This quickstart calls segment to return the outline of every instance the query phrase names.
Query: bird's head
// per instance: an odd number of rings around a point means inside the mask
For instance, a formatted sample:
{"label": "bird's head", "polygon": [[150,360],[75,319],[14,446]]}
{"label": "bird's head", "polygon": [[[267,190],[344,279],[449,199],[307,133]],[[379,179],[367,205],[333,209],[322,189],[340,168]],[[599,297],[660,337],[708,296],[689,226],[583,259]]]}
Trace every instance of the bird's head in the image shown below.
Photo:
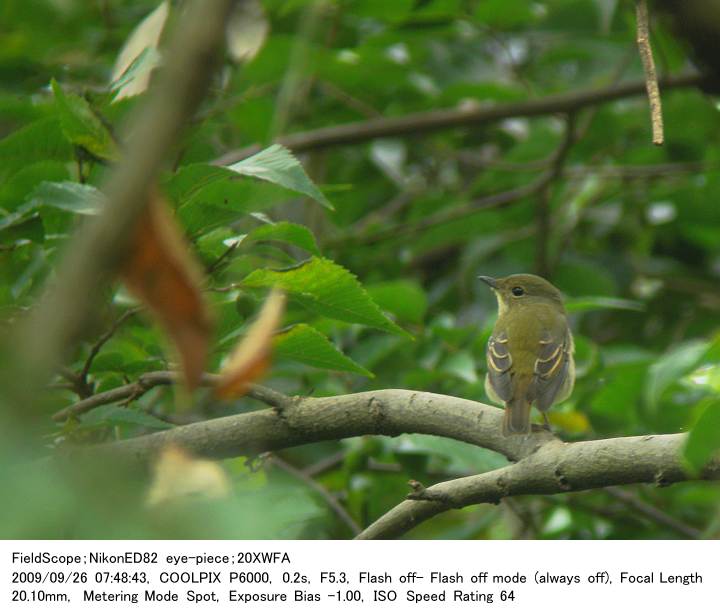
{"label": "bird's head", "polygon": [[503,278],[494,278],[487,276],[479,276],[479,279],[486,283],[494,292],[498,300],[499,312],[502,314],[516,306],[539,302],[554,304],[564,311],[562,295],[559,290],[546,280],[541,277],[530,274],[514,274]]}

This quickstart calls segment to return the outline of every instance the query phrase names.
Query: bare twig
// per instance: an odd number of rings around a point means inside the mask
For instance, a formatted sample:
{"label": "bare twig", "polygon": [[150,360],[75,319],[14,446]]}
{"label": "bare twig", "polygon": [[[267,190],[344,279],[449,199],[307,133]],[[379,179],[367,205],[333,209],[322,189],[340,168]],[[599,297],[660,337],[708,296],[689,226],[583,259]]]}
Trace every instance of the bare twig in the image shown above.
{"label": "bare twig", "polygon": [[637,42],[645,77],[646,88],[651,112],[652,136],[653,144],[659,146],[664,144],[664,138],[662,109],[657,76],[649,39],[649,20],[647,0],[636,0],[637,38]]}
{"label": "bare twig", "polygon": [[699,539],[702,535],[701,531],[673,517],[661,510],[651,505],[627,490],[615,486],[605,487],[605,491],[619,501],[630,507],[645,517],[659,525],[670,529],[680,535],[690,539]]}
{"label": "bare twig", "polygon": [[[535,100],[465,109],[454,108],[414,113],[399,117],[381,118],[312,130],[278,137],[275,141],[284,145],[296,153],[329,147],[355,144],[378,138],[397,136],[408,136],[465,126],[477,126],[497,122],[508,118],[533,117],[571,112],[613,101],[639,95],[646,91],[645,81],[633,81],[626,84],[549,96]],[[707,75],[689,74],[659,80],[664,90],[701,86],[711,81]],[[218,165],[230,165],[260,151],[259,144],[226,153],[212,162]]]}
{"label": "bare twig", "polygon": [[214,273],[235,251],[239,246],[241,242],[240,241],[236,241],[231,244],[227,248],[219,257],[206,268],[207,275]]}
{"label": "bare twig", "polygon": [[345,453],[341,451],[321,459],[305,467],[303,470],[306,474],[312,477],[323,473],[342,464],[345,457]]}
{"label": "bare twig", "polygon": [[535,268],[538,274],[545,277],[549,277],[549,260],[548,253],[551,240],[551,189],[553,182],[562,175],[565,162],[575,139],[575,114],[570,114],[566,117],[564,136],[558,148],[551,157],[549,169],[545,172],[538,190],[538,205],[536,209],[536,251]]}
{"label": "bare twig", "polygon": [[[157,371],[143,374],[134,382],[83,399],[56,412],[51,418],[55,421],[63,421],[71,417],[75,417],[85,413],[97,407],[120,401],[136,400],[150,390],[158,386],[175,384],[183,381],[180,372],[164,371]],[[252,385],[246,395],[279,409],[285,409],[292,403],[291,398],[262,385]],[[219,376],[207,373],[202,376],[201,385],[207,387],[211,387],[217,384]]]}
{"label": "bare twig", "polygon": [[111,339],[126,320],[138,313],[141,309],[139,306],[128,310],[119,317],[112,325],[105,334],[100,337],[92,347],[80,373],[79,372],[78,378],[83,385],[87,386],[87,378],[94,360],[104,345]]}
{"label": "bare twig", "polygon": [[329,81],[322,80],[318,82],[318,86],[322,93],[327,95],[336,99],[361,115],[370,118],[374,118],[381,117],[381,114],[369,104],[355,97],[343,90],[335,84]]}
{"label": "bare twig", "polygon": [[270,462],[297,479],[304,483],[320,495],[327,504],[337,515],[340,520],[349,528],[353,535],[357,535],[362,530],[352,517],[333,494],[321,484],[312,478],[308,473],[293,466],[278,456],[270,456]]}
{"label": "bare twig", "polygon": [[269,405],[278,410],[287,410],[293,402],[292,398],[282,393],[265,386],[257,384],[253,384],[246,395],[249,397]]}
{"label": "bare twig", "polygon": [[438,225],[444,224],[467,217],[487,209],[506,207],[520,200],[543,192],[549,186],[562,174],[563,166],[574,140],[574,129],[573,114],[569,114],[566,129],[559,145],[548,160],[549,167],[533,181],[525,185],[502,192],[478,198],[466,205],[454,209],[444,210],[415,222],[405,222],[380,231],[369,236],[361,238],[364,243],[372,243],[423,231]]}

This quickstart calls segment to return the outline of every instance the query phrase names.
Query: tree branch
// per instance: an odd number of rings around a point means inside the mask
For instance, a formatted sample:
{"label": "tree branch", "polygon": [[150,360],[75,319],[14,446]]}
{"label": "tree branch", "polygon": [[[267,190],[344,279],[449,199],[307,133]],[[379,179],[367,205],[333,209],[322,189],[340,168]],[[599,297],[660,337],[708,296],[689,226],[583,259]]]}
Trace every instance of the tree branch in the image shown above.
{"label": "tree branch", "polygon": [[[162,385],[172,385],[183,382],[183,376],[178,372],[171,372],[167,370],[159,370],[155,372],[145,372],[137,381],[116,387],[76,402],[60,410],[52,416],[52,421],[64,421],[72,417],[76,417],[98,407],[115,402],[135,400],[155,387]],[[292,398],[263,385],[251,385],[246,396],[270,405],[276,409],[282,410],[292,405]],[[211,387],[218,383],[218,374],[203,374],[200,384],[205,387]]]}
{"label": "tree branch", "polygon": [[[503,497],[526,494],[552,494],[634,483],[647,482],[660,486],[691,479],[684,467],[681,454],[686,434],[654,435],[565,443],[538,427],[527,437],[508,438],[501,435],[502,410],[478,402],[437,394],[404,390],[381,390],[324,398],[292,398],[289,406],[279,411],[270,409],[204,421],[132,439],[89,447],[72,449],[66,452],[72,459],[97,461],[100,456],[118,457],[144,465],[166,444],[174,443],[199,456],[217,458],[251,455],[316,442],[370,434],[392,436],[408,433],[432,434],[470,443],[499,452],[518,463],[480,475],[447,481],[425,488],[418,484],[408,498],[359,534],[358,538],[395,538],[425,520],[446,510],[481,503],[498,503]],[[699,479],[720,479],[720,459],[714,459],[700,474]]]}
{"label": "tree branch", "polygon": [[[52,416],[52,420],[58,422],[66,420],[71,417],[76,417],[98,407],[115,402],[133,400],[138,398],[157,386],[170,385],[182,382],[183,377],[179,372],[165,371],[156,371],[143,374],[134,382],[93,395],[70,405],[57,412]],[[247,392],[247,396],[270,405],[281,410],[287,407],[292,403],[292,399],[286,395],[261,385],[253,384]],[[214,386],[218,381],[218,375],[205,373],[202,377],[200,385],[207,387]]]}
{"label": "tree branch", "polygon": [[[482,503],[499,503],[503,497],[525,494],[551,494],[633,483],[651,483],[662,486],[689,479],[683,467],[681,453],[685,438],[684,434],[629,437],[570,443],[555,441],[547,443],[536,452],[513,465],[475,476],[443,482],[428,488],[416,489],[408,495],[408,499],[384,515],[356,537],[360,539],[384,539],[398,537],[428,519],[447,510]],[[699,479],[720,479],[720,460],[716,459],[705,468]]]}
{"label": "tree branch", "polygon": [[[414,113],[399,117],[381,118],[312,130],[279,137],[275,140],[297,153],[334,146],[355,144],[378,138],[415,135],[421,133],[466,126],[478,126],[510,118],[543,116],[558,113],[571,113],[587,107],[643,94],[646,90],[645,80],[603,88],[583,90],[566,94],[550,95],[539,99],[514,103],[500,104],[470,109],[453,108]],[[662,90],[701,86],[709,82],[709,77],[699,74],[689,74],[659,80]],[[229,165],[244,159],[260,150],[259,144],[226,153],[212,162],[217,165]]]}
{"label": "tree branch", "polygon": [[557,440],[553,435],[540,428],[529,437],[521,439],[508,439],[501,435],[502,412],[497,408],[478,402],[438,394],[405,390],[389,389],[322,398],[291,398],[288,406],[280,411],[270,409],[213,419],[127,440],[85,448],[73,449],[71,455],[117,455],[144,464],[165,444],[172,442],[202,457],[221,458],[258,454],[304,444],[371,434],[395,436],[405,433],[432,434],[466,442],[497,451],[512,460],[523,458],[549,441]]}

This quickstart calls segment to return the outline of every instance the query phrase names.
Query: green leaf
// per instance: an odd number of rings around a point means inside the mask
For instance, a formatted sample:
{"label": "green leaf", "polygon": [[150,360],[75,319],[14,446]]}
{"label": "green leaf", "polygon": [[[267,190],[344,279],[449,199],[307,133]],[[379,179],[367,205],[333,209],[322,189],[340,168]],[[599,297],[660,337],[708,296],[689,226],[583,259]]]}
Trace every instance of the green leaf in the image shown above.
{"label": "green leaf", "polygon": [[288,222],[279,222],[262,225],[250,232],[244,241],[257,241],[272,240],[285,242],[296,246],[314,255],[319,256],[320,252],[313,234],[306,226]]}
{"label": "green leaf", "polygon": [[259,210],[264,210],[288,198],[291,192],[281,186],[250,180],[225,168],[203,164],[192,164],[180,168],[163,186],[172,202],[177,205],[179,218],[187,231],[192,234],[200,233],[219,226],[236,221],[239,217]]}
{"label": "green leaf", "polygon": [[91,410],[82,416],[82,427],[94,427],[124,425],[127,426],[139,426],[162,430],[174,427],[173,425],[157,418],[144,412],[114,405],[105,405]]}
{"label": "green leaf", "polygon": [[111,134],[92,109],[86,100],[74,94],[66,94],[55,80],[52,80],[51,85],[56,101],[62,129],[67,139],[75,145],[80,146],[101,159],[108,160],[116,160],[118,156],[117,146]]}
{"label": "green leaf", "polygon": [[31,199],[36,206],[44,205],[79,214],[90,215],[97,213],[104,202],[104,195],[95,187],[88,184],[81,184],[69,181],[62,182],[41,182],[31,195]]}
{"label": "green leaf", "polygon": [[650,409],[655,409],[662,395],[673,383],[696,367],[712,344],[707,341],[700,341],[696,340],[686,342],[665,353],[657,362],[650,366],[645,386],[645,399]]}
{"label": "green leaf", "polygon": [[275,144],[256,154],[244,160],[229,166],[227,168],[239,174],[256,177],[274,183],[312,198],[330,210],[334,209],[332,205],[309,178],[298,160],[288,149],[281,145]]}
{"label": "green leaf", "polygon": [[313,258],[291,269],[279,271],[269,270],[255,270],[244,279],[243,284],[249,287],[270,287],[276,285],[290,293],[296,300],[308,309],[321,315],[342,321],[363,324],[394,333],[407,333],[383,314],[353,274],[341,266],[325,258]]}
{"label": "green leaf", "polygon": [[486,26],[501,29],[510,29],[530,23],[535,19],[531,4],[525,0],[483,0],[479,5],[475,13],[475,19]]}
{"label": "green leaf", "polygon": [[697,419],[688,436],[684,451],[685,458],[695,473],[699,472],[710,460],[712,456],[720,451],[720,399],[714,398],[701,402],[695,409]]}
{"label": "green leaf", "polygon": [[0,162],[3,168],[3,172],[20,169],[30,164],[45,160],[60,161],[66,161],[71,159],[73,155],[72,149],[61,129],[58,119],[53,117],[37,120],[12,133],[0,141]]}
{"label": "green leaf", "polygon": [[0,209],[11,213],[25,205],[29,196],[41,181],[62,181],[68,179],[69,175],[66,163],[52,160],[46,160],[31,164],[25,165],[4,182],[0,183]]}
{"label": "green leaf", "polygon": [[595,310],[611,309],[616,310],[645,311],[645,307],[643,303],[636,301],[613,297],[597,296],[585,296],[571,298],[565,301],[565,307],[568,312],[581,312]]}
{"label": "green leaf", "polygon": [[414,281],[408,280],[398,280],[374,284],[367,287],[368,292],[372,298],[381,308],[394,314],[399,320],[418,324],[422,323],[427,309],[428,303],[425,293],[421,286]]}
{"label": "green leaf", "polygon": [[373,378],[373,374],[341,352],[321,333],[314,328],[306,324],[299,324],[286,331],[275,336],[273,340],[274,352],[277,357],[294,360],[314,367],[333,370],[352,372]]}

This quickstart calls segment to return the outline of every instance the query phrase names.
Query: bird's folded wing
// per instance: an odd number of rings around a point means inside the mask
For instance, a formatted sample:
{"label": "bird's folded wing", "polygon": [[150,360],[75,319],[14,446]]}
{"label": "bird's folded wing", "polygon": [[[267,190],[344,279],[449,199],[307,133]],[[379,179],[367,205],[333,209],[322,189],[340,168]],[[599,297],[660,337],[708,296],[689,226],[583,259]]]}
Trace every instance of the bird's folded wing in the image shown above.
{"label": "bird's folded wing", "polygon": [[486,352],[488,371],[488,377],[494,391],[501,400],[506,401],[511,398],[511,376],[510,369],[512,365],[512,359],[507,346],[508,340],[507,335],[503,332],[499,332],[494,334],[489,338]]}
{"label": "bird's folded wing", "polygon": [[534,376],[529,394],[534,400],[536,407],[541,410],[547,410],[551,406],[561,390],[568,376],[571,348],[571,338],[569,333],[566,329],[560,338],[547,332],[540,342],[540,347],[537,359],[535,363]]}

